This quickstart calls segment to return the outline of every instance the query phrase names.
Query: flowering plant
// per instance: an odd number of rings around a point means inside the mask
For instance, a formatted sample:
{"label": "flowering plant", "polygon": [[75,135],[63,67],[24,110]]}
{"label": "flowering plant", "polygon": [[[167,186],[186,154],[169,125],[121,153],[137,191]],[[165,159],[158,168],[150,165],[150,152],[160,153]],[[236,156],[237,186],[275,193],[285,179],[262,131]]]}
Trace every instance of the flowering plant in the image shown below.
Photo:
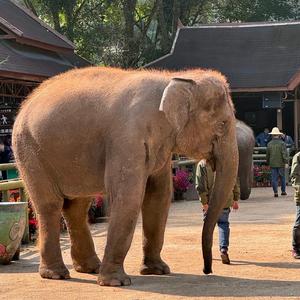
{"label": "flowering plant", "polygon": [[29,226],[30,240],[32,240],[32,236],[36,233],[38,227],[38,223],[36,217],[33,207],[33,206],[30,200],[28,202],[28,214]]}
{"label": "flowering plant", "polygon": [[91,205],[88,213],[89,221],[90,223],[94,223],[96,222],[96,218],[98,217],[105,216],[103,215],[104,211],[103,210],[104,200],[103,196],[100,194],[98,194],[93,200],[92,204]]}
{"label": "flowering plant", "polygon": [[257,182],[265,182],[270,181],[270,177],[271,171],[269,166],[265,165],[254,165],[253,170],[254,180]]}
{"label": "flowering plant", "polygon": [[189,188],[191,184],[189,180],[189,176],[188,172],[181,170],[177,170],[175,176],[173,176],[173,184],[175,191],[186,192],[188,188]]}

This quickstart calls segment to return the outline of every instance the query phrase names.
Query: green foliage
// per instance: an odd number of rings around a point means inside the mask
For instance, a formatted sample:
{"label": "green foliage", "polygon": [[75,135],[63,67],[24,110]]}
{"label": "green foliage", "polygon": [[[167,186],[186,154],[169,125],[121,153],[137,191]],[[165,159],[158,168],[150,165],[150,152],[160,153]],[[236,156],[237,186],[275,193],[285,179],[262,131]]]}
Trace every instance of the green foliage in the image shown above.
{"label": "green foliage", "polygon": [[217,19],[221,22],[251,22],[281,20],[293,19],[293,3],[285,0],[231,0],[220,0],[215,3],[216,13]]}
{"label": "green foliage", "polygon": [[292,20],[300,17],[300,0],[54,0],[20,0],[43,20],[58,31],[66,36],[75,43],[78,54],[97,64],[126,67],[139,67],[169,52],[176,32],[178,19],[185,25],[192,26],[203,23],[224,22],[242,22],[284,20]]}

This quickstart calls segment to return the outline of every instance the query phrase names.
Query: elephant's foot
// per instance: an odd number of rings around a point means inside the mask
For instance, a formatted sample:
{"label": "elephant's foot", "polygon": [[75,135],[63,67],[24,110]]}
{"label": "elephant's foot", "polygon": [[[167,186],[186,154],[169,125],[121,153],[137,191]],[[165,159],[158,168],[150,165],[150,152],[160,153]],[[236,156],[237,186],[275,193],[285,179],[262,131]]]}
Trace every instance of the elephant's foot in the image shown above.
{"label": "elephant's foot", "polygon": [[111,268],[114,270],[112,271],[104,271],[104,268],[100,267],[100,273],[98,279],[98,284],[102,286],[128,286],[131,284],[131,280],[129,276],[124,272],[123,267]]}
{"label": "elephant's foot", "polygon": [[93,273],[98,274],[99,272],[100,265],[101,263],[98,257],[96,255],[94,256],[84,260],[79,261],[74,259],[73,262],[74,267],[77,272],[84,273]]}
{"label": "elephant's foot", "polygon": [[40,275],[42,278],[53,279],[69,279],[70,277],[70,275],[68,269],[63,265],[55,267],[49,267],[42,265],[40,265],[39,271]]}
{"label": "elephant's foot", "polygon": [[160,259],[158,260],[144,259],[144,261],[141,267],[140,272],[141,275],[149,275],[153,274],[158,275],[170,274],[170,269],[168,265]]}

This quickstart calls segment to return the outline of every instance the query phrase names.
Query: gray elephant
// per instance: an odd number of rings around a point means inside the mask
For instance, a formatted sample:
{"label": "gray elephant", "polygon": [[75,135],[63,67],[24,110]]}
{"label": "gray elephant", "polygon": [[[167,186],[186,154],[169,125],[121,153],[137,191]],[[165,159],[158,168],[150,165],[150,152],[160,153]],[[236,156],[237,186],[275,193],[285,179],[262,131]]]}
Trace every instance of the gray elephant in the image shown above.
{"label": "gray elephant", "polygon": [[[22,106],[13,127],[13,147],[17,165],[38,216],[41,261],[39,270],[41,277],[53,279],[69,278],[69,272],[63,262],[59,244],[60,222],[61,212],[66,219],[71,241],[71,254],[75,270],[79,272],[99,272],[98,284],[112,286],[129,285],[131,280],[124,270],[123,263],[131,243],[138,216],[141,209],[143,222],[143,258],[140,274],[166,274],[170,272],[168,265],[162,260],[160,254],[163,244],[165,227],[171,198],[171,152],[182,153],[197,159],[214,157],[216,164],[216,180],[210,207],[203,228],[202,243],[205,273],[210,273],[212,264],[212,236],[216,221],[233,187],[237,174],[238,162],[234,110],[226,80],[222,75],[216,72],[196,69],[178,73],[140,70],[140,71],[93,67],[68,72],[45,81],[31,95]],[[101,264],[96,254],[87,222],[87,212],[92,196],[106,191],[112,201],[105,253]]]}
{"label": "gray elephant", "polygon": [[239,160],[238,175],[240,180],[241,200],[245,200],[249,198],[251,191],[253,176],[253,151],[255,144],[255,138],[252,129],[243,122],[238,120],[236,124],[236,130],[237,140],[239,155]]}

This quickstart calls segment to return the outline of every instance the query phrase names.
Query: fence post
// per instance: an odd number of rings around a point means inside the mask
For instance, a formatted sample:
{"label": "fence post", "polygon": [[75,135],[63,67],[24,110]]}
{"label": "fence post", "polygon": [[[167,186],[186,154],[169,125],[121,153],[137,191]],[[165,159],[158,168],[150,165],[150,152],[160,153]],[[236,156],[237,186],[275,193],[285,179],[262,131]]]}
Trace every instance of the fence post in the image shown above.
{"label": "fence post", "polygon": [[2,196],[3,202],[8,202],[9,201],[8,196],[8,190],[2,190]]}

